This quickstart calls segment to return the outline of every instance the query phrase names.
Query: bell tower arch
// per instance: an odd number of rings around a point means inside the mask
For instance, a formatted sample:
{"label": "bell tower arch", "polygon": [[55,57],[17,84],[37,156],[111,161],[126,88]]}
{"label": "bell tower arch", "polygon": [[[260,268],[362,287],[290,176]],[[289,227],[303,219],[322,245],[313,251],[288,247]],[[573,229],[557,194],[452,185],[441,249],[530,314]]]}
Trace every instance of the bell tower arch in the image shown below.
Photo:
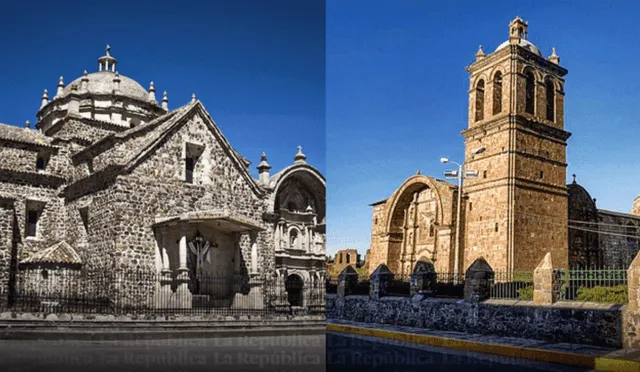
{"label": "bell tower arch", "polygon": [[[566,147],[570,133],[564,130],[564,76],[569,72],[562,66],[554,48],[550,56],[546,59],[537,47],[528,40],[528,23],[517,16],[509,25],[509,38],[486,56],[480,47],[475,60],[467,69],[470,79],[468,128],[461,133],[465,140],[465,159],[468,169],[478,170],[479,178],[466,180],[464,214],[463,271],[478,257],[484,257],[495,270],[533,270],[547,252],[552,252],[554,265],[560,267],[568,266],[567,229]],[[477,154],[476,149],[484,146],[485,152]]]}

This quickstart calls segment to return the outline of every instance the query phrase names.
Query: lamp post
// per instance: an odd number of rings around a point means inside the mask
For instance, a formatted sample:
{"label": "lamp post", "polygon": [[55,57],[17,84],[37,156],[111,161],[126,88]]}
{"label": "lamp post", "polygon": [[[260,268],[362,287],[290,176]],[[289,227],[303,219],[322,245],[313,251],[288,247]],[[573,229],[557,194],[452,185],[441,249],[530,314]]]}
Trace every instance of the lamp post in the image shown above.
{"label": "lamp post", "polygon": [[[460,254],[461,224],[461,205],[464,179],[468,178],[470,179],[477,178],[478,174],[478,171],[465,169],[465,163],[460,164],[447,158],[441,158],[440,160],[442,164],[452,163],[458,166],[458,171],[445,171],[445,177],[449,179],[453,178],[457,178],[458,182],[458,188],[456,218],[456,232],[454,252],[454,278],[453,280],[454,284],[458,284]],[[474,155],[479,154],[485,151],[485,147],[482,147],[474,151]]]}

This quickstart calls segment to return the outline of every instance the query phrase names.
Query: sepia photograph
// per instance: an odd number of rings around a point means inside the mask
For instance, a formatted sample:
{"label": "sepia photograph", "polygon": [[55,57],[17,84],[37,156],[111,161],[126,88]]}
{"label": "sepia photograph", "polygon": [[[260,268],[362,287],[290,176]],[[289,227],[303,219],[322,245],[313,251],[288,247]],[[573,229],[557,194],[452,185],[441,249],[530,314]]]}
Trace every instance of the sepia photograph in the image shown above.
{"label": "sepia photograph", "polygon": [[219,1],[196,3],[114,1],[107,4],[39,1],[3,4],[2,110],[0,117],[0,320],[3,324],[0,363],[6,370],[91,370],[118,371],[246,370],[257,365],[267,371],[289,368],[324,371],[326,206],[325,201],[325,6],[323,1],[278,1]]}

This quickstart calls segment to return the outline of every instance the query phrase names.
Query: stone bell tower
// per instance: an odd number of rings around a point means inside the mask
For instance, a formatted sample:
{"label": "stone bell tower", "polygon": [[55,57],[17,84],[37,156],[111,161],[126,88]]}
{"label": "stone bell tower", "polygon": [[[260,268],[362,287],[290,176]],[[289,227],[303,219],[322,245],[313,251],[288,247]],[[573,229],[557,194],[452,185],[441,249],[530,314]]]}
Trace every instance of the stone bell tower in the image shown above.
{"label": "stone bell tower", "polygon": [[545,59],[538,48],[528,40],[528,24],[518,17],[509,24],[509,38],[486,56],[481,46],[473,63],[467,69],[470,75],[468,128],[461,133],[465,139],[465,155],[466,169],[478,171],[478,178],[467,180],[463,190],[466,197],[463,228],[464,238],[461,263],[464,271],[477,257],[484,257],[495,270],[533,270],[548,251],[552,253],[554,267],[568,267],[567,229],[566,142],[571,134],[564,130],[564,77],[568,71],[559,65],[560,60],[554,48],[551,56]]}

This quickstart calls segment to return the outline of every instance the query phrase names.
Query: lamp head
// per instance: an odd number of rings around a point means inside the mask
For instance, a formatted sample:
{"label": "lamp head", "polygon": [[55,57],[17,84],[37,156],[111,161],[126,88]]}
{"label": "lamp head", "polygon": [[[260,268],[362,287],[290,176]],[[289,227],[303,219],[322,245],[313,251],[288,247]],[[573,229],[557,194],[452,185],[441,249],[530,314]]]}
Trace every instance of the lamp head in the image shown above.
{"label": "lamp head", "polygon": [[440,159],[441,163],[448,163],[449,161],[449,159],[448,158],[444,158],[444,157]]}

